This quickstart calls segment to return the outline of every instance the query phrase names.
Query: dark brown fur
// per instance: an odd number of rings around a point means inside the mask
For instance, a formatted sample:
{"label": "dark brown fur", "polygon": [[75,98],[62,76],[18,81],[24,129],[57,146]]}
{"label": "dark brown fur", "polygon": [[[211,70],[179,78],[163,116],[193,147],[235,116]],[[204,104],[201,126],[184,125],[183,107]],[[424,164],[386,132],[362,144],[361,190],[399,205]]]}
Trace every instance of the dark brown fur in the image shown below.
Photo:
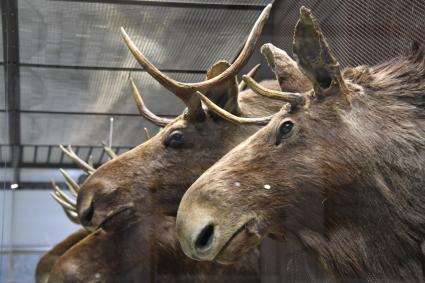
{"label": "dark brown fur", "polygon": [[[425,127],[424,119],[425,77],[424,53],[420,50],[415,50],[413,55],[398,58],[374,67],[364,66],[346,70],[343,74],[343,82],[332,76],[331,94],[322,89],[319,72],[314,73],[316,66],[306,64],[307,71],[315,86],[316,93],[322,93],[311,104],[291,113],[281,112],[265,127],[230,152],[203,174],[184,195],[178,212],[177,229],[180,241],[187,254],[201,259],[229,262],[256,245],[267,235],[285,239],[294,238],[301,242],[320,262],[325,270],[341,281],[347,279],[389,282],[424,282],[422,243],[425,238]],[[212,250],[217,249],[220,253],[202,254],[193,248],[193,236],[205,223],[203,219],[209,219],[218,234],[212,243]],[[290,119],[296,127],[293,133],[276,146],[277,128],[284,119]],[[328,67],[327,61],[313,60],[320,66]],[[327,49],[326,45],[321,43],[320,48]],[[198,216],[189,218],[189,212]],[[235,182],[239,182],[240,186],[235,188]],[[271,189],[265,189],[264,185],[269,185]]]}
{"label": "dark brown fur", "polygon": [[152,216],[145,219],[140,219],[138,223],[118,230],[105,232],[101,229],[94,232],[88,237],[73,247],[61,258],[52,271],[50,282],[72,283],[77,282],[101,282],[105,283],[128,282],[189,282],[220,282],[258,282],[257,255],[253,253],[239,264],[228,266],[191,260],[185,256],[179,247],[175,234],[175,221],[174,217]]}
{"label": "dark brown fur", "polygon": [[[170,212],[174,214],[182,194],[192,181],[217,159],[242,139],[259,128],[250,126],[240,127],[210,116],[205,121],[197,123],[189,122],[182,115],[153,138],[129,152],[122,155],[99,168],[81,189],[78,197],[80,203],[85,201],[89,194],[91,202],[94,194],[100,199],[96,201],[96,213],[91,221],[108,231],[100,230],[70,249],[55,266],[51,276],[51,282],[96,282],[93,271],[98,269],[102,276],[101,282],[145,282],[148,275],[155,276],[155,282],[222,282],[228,279],[237,282],[255,282],[259,281],[258,266],[258,259],[255,252],[242,259],[239,265],[225,267],[215,264],[200,263],[187,258],[176,244],[173,217],[154,216]],[[278,110],[282,102],[265,103],[265,99],[257,96],[250,91],[246,91],[239,95],[239,110],[246,115],[262,115]],[[176,127],[181,128],[186,135],[186,140],[191,147],[181,149],[165,148],[163,144],[164,137]],[[121,214],[105,221],[105,215],[130,203],[135,206]],[[148,233],[152,227],[145,221],[139,221],[150,216],[154,217],[158,229],[154,234]],[[151,244],[160,246],[151,254],[148,248]],[[273,81],[264,83],[273,88],[278,88],[278,84]],[[117,263],[110,258],[115,258],[123,263]],[[151,255],[156,258],[151,262]]]}
{"label": "dark brown fur", "polygon": [[37,265],[36,270],[36,283],[44,283],[48,282],[49,276],[52,269],[61,256],[73,246],[80,241],[86,237],[90,233],[84,229],[80,229],[70,235],[62,241],[54,246],[51,250],[41,257]]}

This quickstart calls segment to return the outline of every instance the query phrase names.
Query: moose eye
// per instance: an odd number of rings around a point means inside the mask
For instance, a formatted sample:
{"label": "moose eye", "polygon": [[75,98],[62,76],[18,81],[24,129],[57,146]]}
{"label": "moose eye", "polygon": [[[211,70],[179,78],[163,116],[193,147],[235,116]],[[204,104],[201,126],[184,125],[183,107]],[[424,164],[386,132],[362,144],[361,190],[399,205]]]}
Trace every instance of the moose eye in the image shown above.
{"label": "moose eye", "polygon": [[291,121],[286,121],[282,123],[281,123],[277,130],[276,146],[277,145],[279,145],[283,139],[287,138],[291,136],[294,125],[295,124]]}
{"label": "moose eye", "polygon": [[166,147],[170,147],[177,148],[182,147],[184,143],[184,137],[182,131],[178,130],[174,130],[167,136],[164,142],[164,144]]}

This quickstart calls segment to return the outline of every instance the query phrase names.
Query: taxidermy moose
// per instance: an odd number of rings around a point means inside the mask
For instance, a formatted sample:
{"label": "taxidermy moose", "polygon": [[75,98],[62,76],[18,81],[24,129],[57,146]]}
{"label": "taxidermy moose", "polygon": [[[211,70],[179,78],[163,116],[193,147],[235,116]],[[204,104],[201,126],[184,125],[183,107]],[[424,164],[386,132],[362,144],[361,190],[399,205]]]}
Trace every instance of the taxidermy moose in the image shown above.
{"label": "taxidermy moose", "polygon": [[[245,77],[246,84],[260,94],[291,99],[290,103],[272,118],[263,118],[266,126],[232,150],[205,172],[186,192],[180,204],[177,217],[177,233],[184,252],[193,259],[231,263],[261,242],[264,237],[271,236],[285,240],[296,239],[311,253],[328,273],[338,280],[349,280],[392,282],[424,282],[424,255],[420,247],[425,239],[425,60],[423,50],[415,45],[411,55],[402,56],[373,67],[363,66],[341,70],[309,9],[303,7],[294,33],[293,50],[299,65],[314,86],[312,91],[294,93],[270,91],[257,84],[250,77]],[[236,122],[233,116],[199,94],[203,101],[220,116]]]}

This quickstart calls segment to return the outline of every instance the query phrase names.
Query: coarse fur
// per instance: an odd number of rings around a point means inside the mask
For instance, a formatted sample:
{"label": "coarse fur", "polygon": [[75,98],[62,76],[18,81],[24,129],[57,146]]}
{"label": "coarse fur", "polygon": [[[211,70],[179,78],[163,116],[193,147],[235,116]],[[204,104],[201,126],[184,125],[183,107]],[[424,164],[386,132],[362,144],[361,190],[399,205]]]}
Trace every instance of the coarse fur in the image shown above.
{"label": "coarse fur", "polygon": [[49,282],[56,283],[94,283],[139,282],[200,283],[242,282],[258,282],[257,255],[253,252],[241,262],[231,266],[225,266],[215,263],[201,262],[192,260],[185,256],[179,247],[175,232],[175,221],[174,217],[158,216],[150,216],[143,219],[139,218],[139,223],[113,231],[106,231],[99,229],[67,251],[54,267],[51,273]]}
{"label": "coarse fur", "polygon": [[[227,267],[220,267],[215,264],[200,263],[187,258],[176,244],[177,238],[174,229],[155,233],[159,238],[144,234],[150,226],[140,227],[148,223],[147,219],[152,216],[160,231],[163,225],[168,227],[175,218],[164,216],[168,214],[175,215],[177,207],[183,193],[198,176],[229,150],[257,130],[258,126],[242,126],[233,124],[224,120],[205,109],[205,119],[199,121],[187,120],[184,114],[178,117],[147,142],[101,166],[83,185],[78,196],[79,215],[82,223],[90,226],[100,226],[102,231],[95,236],[86,238],[64,255],[55,267],[55,282],[66,282],[75,278],[83,282],[92,280],[93,270],[103,270],[103,282],[114,282],[116,275],[125,271],[127,265],[137,265],[126,278],[122,277],[120,282],[140,282],[133,278],[139,278],[149,270],[145,248],[152,243],[170,252],[170,256],[160,252],[153,254],[157,259],[155,269],[150,273],[153,277],[160,270],[168,272],[179,282],[242,282],[259,280],[257,251],[240,258],[238,264]],[[281,109],[282,102],[261,97],[248,90],[238,93],[236,78],[224,85],[207,93],[216,103],[239,116],[267,116]],[[178,148],[164,146],[164,140],[177,129],[183,133],[184,145]],[[266,88],[281,89],[276,80],[261,82]],[[302,76],[299,70],[288,63],[292,67],[289,71],[284,67],[280,68],[279,72],[291,73],[298,72],[298,77]],[[106,259],[116,257],[127,264],[116,265]],[[280,62],[293,61],[290,57],[284,57]],[[110,218],[110,214],[116,211],[122,212]],[[139,236],[129,237],[129,231]],[[87,215],[86,211],[92,209],[92,215]],[[185,275],[195,274],[191,279]],[[125,258],[125,254],[131,254],[130,258]],[[169,270],[177,265],[178,269]],[[278,80],[284,84],[285,79]]]}
{"label": "coarse fur", "polygon": [[[242,126],[233,124],[208,113],[203,121],[193,121],[185,119],[184,115],[179,116],[156,135],[144,143],[101,166],[82,186],[78,196],[77,207],[81,220],[84,225],[98,226],[110,213],[127,205],[136,213],[143,214],[150,213],[154,211],[171,215],[175,215],[181,198],[186,189],[209,167],[232,148],[260,128],[256,126]],[[275,113],[280,109],[282,102],[260,97],[247,89],[238,95],[238,116],[265,116]],[[168,136],[177,130],[183,134],[184,144],[178,148],[163,145]],[[276,81],[265,81],[264,85],[271,88],[280,89]],[[93,212],[88,217],[87,211]],[[224,96],[220,95],[217,100]]]}
{"label": "coarse fur", "polygon": [[[141,145],[101,166],[89,179],[81,189],[78,196],[79,202],[83,201],[89,193],[92,202],[96,193],[96,213],[88,226],[98,219],[97,225],[102,224],[100,229],[74,246],[62,256],[53,269],[50,282],[145,282],[147,276],[155,276],[155,282],[223,282],[229,279],[235,282],[258,282],[259,278],[257,250],[240,259],[240,263],[226,267],[213,263],[203,263],[187,258],[180,249],[174,229],[175,217],[166,217],[165,214],[174,214],[181,196],[186,188],[210,165],[244,137],[248,136],[259,127],[241,127],[227,122],[209,114],[205,121],[195,123],[185,120],[182,114],[155,136]],[[248,89],[238,95],[240,112],[249,115],[262,115],[276,111],[280,108],[281,102],[268,100],[256,95]],[[163,139],[176,128],[184,131],[185,141],[190,147],[176,149],[163,146]],[[130,204],[132,209],[126,210],[112,218],[104,218],[112,212]],[[263,84],[272,88],[279,88],[277,81],[267,81]],[[95,269],[99,271],[101,278],[93,278]],[[145,250],[152,245],[160,246],[153,251]],[[156,226],[152,227],[149,217],[153,219]],[[152,234],[149,229],[157,232]],[[152,256],[156,259],[151,262]]]}
{"label": "coarse fur", "polygon": [[[269,124],[235,148],[204,173],[184,195],[177,215],[177,232],[184,251],[194,258],[227,262],[232,261],[259,243],[267,235],[283,239],[296,238],[314,255],[326,271],[338,280],[355,280],[379,282],[424,282],[422,244],[425,238],[425,67],[423,49],[415,47],[410,55],[399,57],[374,67],[362,66],[348,69],[339,74],[338,67],[309,12],[305,9],[296,30],[294,44],[300,64],[315,86],[315,95],[308,105],[291,111],[281,111]],[[193,236],[207,223],[214,226],[214,239],[208,252],[202,253],[195,248]],[[277,131],[284,121],[291,121],[294,126],[290,135],[281,137]],[[188,211],[198,217],[188,219]]]}
{"label": "coarse fur", "polygon": [[53,267],[57,262],[61,256],[73,246],[90,234],[90,232],[84,229],[80,229],[67,237],[62,241],[54,246],[54,247],[41,257],[37,264],[35,277],[36,283],[47,283],[49,278],[50,273]]}

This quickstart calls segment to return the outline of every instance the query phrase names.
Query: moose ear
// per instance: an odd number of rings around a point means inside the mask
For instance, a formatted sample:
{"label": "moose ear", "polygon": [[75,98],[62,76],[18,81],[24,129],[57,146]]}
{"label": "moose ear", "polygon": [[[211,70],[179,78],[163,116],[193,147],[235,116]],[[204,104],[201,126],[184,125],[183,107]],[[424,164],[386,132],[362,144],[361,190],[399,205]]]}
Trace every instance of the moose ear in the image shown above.
{"label": "moose ear", "polygon": [[303,6],[300,10],[300,18],[295,28],[293,47],[294,56],[301,68],[312,82],[317,96],[325,96],[336,93],[345,92],[346,87],[342,76],[339,64],[334,57],[317,23],[310,10]]}
{"label": "moose ear", "polygon": [[[231,77],[223,83],[207,92],[207,97],[217,105],[229,112],[236,115],[240,114],[238,103],[238,87],[237,80],[236,76]],[[226,70],[230,65],[227,61],[218,61],[208,70],[207,75],[207,80],[217,76]]]}
{"label": "moose ear", "polygon": [[285,92],[305,92],[314,88],[311,82],[300,70],[296,61],[291,58],[284,50],[278,48],[270,43],[266,43],[261,48],[261,52],[265,57],[267,61],[269,66],[275,74],[280,86],[281,90]]}

